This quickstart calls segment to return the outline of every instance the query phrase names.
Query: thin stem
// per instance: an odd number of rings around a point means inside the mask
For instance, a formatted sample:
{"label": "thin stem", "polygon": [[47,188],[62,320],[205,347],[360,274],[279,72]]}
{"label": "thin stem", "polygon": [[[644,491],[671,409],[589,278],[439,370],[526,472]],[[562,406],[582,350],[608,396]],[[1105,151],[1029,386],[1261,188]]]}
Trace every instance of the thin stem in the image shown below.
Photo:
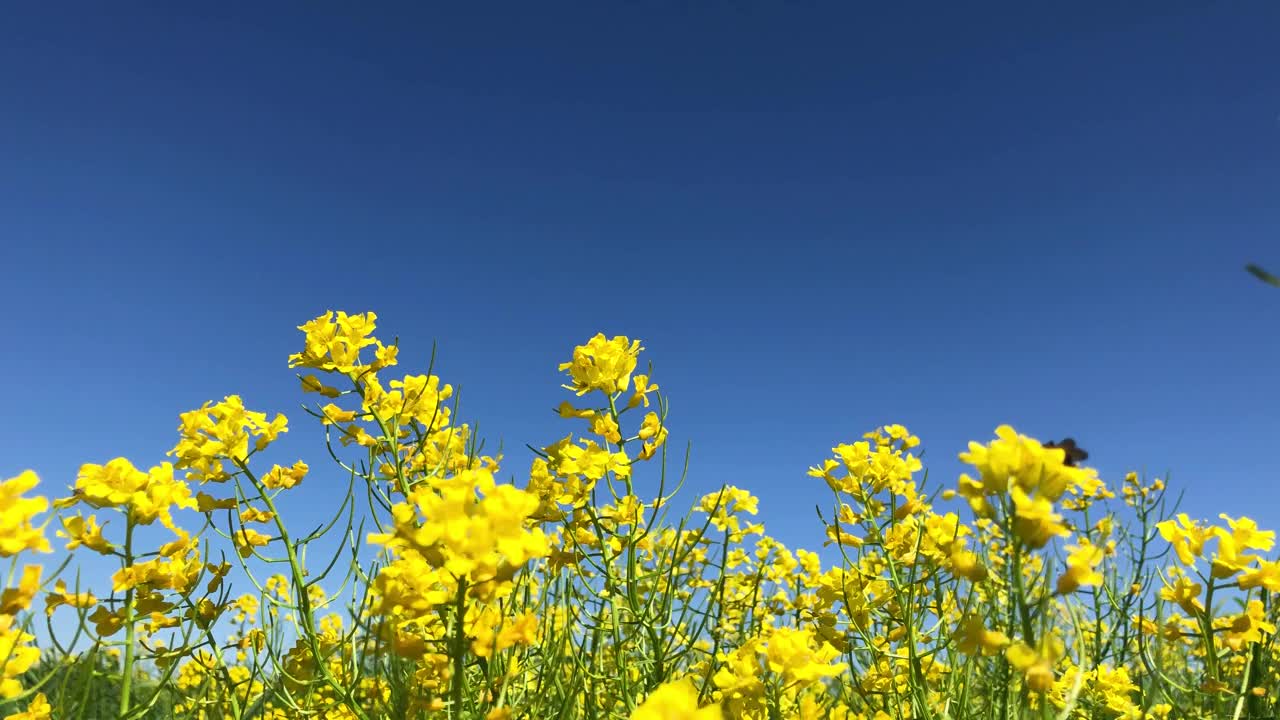
{"label": "thin stem", "polygon": [[[125,594],[124,621],[126,633],[119,706],[119,715],[122,719],[127,716],[130,710],[133,673],[133,666],[135,659],[136,629],[134,609],[135,603],[135,589],[131,585]],[[125,567],[133,566],[133,534],[135,526],[132,514],[127,513],[124,552]]]}

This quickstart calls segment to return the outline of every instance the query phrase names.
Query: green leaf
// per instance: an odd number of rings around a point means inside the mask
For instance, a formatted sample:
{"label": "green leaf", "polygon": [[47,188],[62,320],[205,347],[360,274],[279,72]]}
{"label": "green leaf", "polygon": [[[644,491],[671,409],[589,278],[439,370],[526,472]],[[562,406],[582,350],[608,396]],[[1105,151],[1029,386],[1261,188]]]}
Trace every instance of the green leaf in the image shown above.
{"label": "green leaf", "polygon": [[1271,274],[1256,265],[1250,264],[1246,266],[1246,270],[1262,281],[1274,286],[1280,287],[1280,277]]}

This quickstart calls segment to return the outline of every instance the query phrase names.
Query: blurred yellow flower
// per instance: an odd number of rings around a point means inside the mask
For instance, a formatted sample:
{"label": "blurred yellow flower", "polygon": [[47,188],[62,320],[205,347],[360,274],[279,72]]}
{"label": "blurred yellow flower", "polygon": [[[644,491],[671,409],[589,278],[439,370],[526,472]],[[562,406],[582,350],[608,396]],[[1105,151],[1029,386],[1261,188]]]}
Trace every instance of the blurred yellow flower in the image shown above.
{"label": "blurred yellow flower", "polygon": [[1068,489],[1081,486],[1092,487],[1097,472],[1092,469],[1067,465],[1065,451],[1060,448],[1047,448],[1035,439],[1019,434],[1009,425],[1001,425],[996,430],[996,439],[985,446],[971,441],[968,451],[960,454],[961,460],[972,465],[979,471],[981,484],[989,494],[998,493],[1015,486],[1028,495],[1035,494],[1050,501],[1057,501]]}
{"label": "blurred yellow flower", "polygon": [[1012,666],[1022,673],[1028,690],[1038,693],[1046,693],[1053,689],[1055,680],[1054,666],[1057,661],[1062,658],[1065,650],[1061,641],[1054,636],[1046,636],[1035,649],[1022,642],[1013,643],[1006,651],[1006,656]]}
{"label": "blurred yellow flower", "polygon": [[34,527],[32,523],[34,516],[47,510],[49,505],[45,497],[21,497],[38,484],[38,478],[33,471],[24,471],[16,477],[0,482],[0,556],[11,557],[25,550],[50,552],[51,548],[42,527]]}
{"label": "blurred yellow flower", "polygon": [[10,714],[5,716],[4,720],[48,720],[51,716],[52,708],[44,693],[40,692],[35,694],[29,702],[26,710]]}
{"label": "blurred yellow flower", "polygon": [[1203,611],[1204,607],[1199,598],[1203,589],[1202,585],[1194,582],[1184,575],[1179,575],[1172,584],[1167,584],[1161,590],[1159,594],[1162,599],[1177,603],[1188,615],[1194,615]]}
{"label": "blurred yellow flower", "polygon": [[0,698],[6,699],[15,697],[22,692],[21,676],[29,670],[40,657],[40,649],[29,644],[35,638],[16,625],[14,617],[10,615],[0,614],[0,664]]}
{"label": "blurred yellow flower", "polygon": [[667,683],[652,691],[644,702],[631,713],[630,720],[720,720],[722,714],[718,704],[700,708],[696,689],[690,680],[684,679]]}
{"label": "blurred yellow flower", "polygon": [[1061,516],[1053,512],[1053,505],[1047,497],[1031,497],[1019,486],[1014,486],[1009,489],[1015,508],[1015,516],[1013,522],[1013,532],[1028,546],[1035,549],[1043,548],[1054,536],[1066,537],[1070,534]]}
{"label": "blurred yellow flower", "polygon": [[92,592],[76,593],[68,593],[66,582],[60,578],[55,584],[54,591],[46,594],[46,614],[51,615],[61,606],[67,606],[78,609],[88,609],[97,604],[97,597]]}
{"label": "blurred yellow flower", "polygon": [[1083,586],[1097,586],[1104,582],[1104,576],[1096,568],[1103,562],[1104,550],[1089,543],[1087,539],[1081,538],[1081,545],[1070,545],[1065,548],[1067,552],[1066,570],[1057,580],[1056,590],[1058,594],[1068,594]]}
{"label": "blurred yellow flower", "polygon": [[0,595],[0,614],[15,615],[29,607],[33,598],[40,588],[43,569],[40,565],[28,565],[23,568],[22,575],[17,588],[5,588]]}
{"label": "blurred yellow flower", "polygon": [[1186,513],[1179,513],[1175,520],[1167,520],[1157,523],[1156,527],[1159,531],[1162,538],[1171,544],[1180,562],[1185,565],[1193,565],[1198,557],[1203,555],[1205,543],[1214,536],[1213,529],[1191,520]]}
{"label": "blurred yellow flower", "polygon": [[954,636],[957,648],[960,652],[970,655],[980,654],[985,655],[994,655],[1009,645],[1010,639],[1002,632],[987,629],[981,616],[971,613],[963,618],[957,627]]}
{"label": "blurred yellow flower", "polygon": [[1259,560],[1257,568],[1245,571],[1238,577],[1238,584],[1241,589],[1263,588],[1272,593],[1280,592],[1280,561],[1273,561]]}

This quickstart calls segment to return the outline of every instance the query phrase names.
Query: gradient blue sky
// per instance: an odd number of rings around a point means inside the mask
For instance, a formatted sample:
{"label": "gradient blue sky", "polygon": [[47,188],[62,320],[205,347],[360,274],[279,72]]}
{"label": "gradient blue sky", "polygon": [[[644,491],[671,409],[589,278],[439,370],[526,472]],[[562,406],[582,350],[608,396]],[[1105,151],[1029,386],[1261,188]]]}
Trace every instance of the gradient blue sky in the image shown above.
{"label": "gradient blue sky", "polygon": [[405,371],[424,366],[433,339],[440,342],[439,373],[462,389],[462,415],[508,448],[507,472],[521,479],[529,465],[524,443],[548,444],[574,427],[549,412],[563,398],[555,365],[595,331],[642,337],[671,404],[673,443],[692,442],[691,486],[699,493],[727,481],[759,494],[767,526],[785,541],[813,548],[821,541],[812,508],[828,496],[805,472],[834,446],[884,422],[904,422],[921,435],[936,479],[954,480],[962,447],[1005,421],[1042,439],[1074,434],[1109,480],[1131,468],[1172,475],[1193,514],[1246,513],[1280,526],[1276,487],[1280,294],[1244,274],[1246,261],[1280,268],[1280,5],[1268,2],[909,4],[710,2],[674,3],[214,3],[193,11],[165,3],[31,3],[7,7],[0,31],[0,299],[4,304],[0,474],[34,467],[51,487],[70,484],[80,463],[126,455],[142,466],[160,462],[174,440],[177,413],[234,392],[259,409],[291,413],[295,426],[277,459],[310,456],[317,471],[294,495],[298,513],[319,515],[341,480],[314,453],[319,432],[296,411],[302,397],[284,359],[300,344],[296,325],[328,308],[378,311],[385,337],[400,336]]}

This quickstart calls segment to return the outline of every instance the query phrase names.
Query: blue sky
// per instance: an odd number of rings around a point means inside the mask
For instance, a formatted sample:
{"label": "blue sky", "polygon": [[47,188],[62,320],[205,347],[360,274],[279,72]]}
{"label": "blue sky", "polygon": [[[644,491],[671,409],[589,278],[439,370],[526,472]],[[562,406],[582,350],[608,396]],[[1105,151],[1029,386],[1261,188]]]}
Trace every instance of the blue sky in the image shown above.
{"label": "blue sky", "polygon": [[70,484],[80,463],[125,455],[140,465],[159,463],[174,441],[177,413],[229,393],[296,420],[277,460],[303,454],[317,470],[293,496],[302,522],[326,508],[341,478],[323,464],[286,359],[301,341],[295,326],[327,309],[376,310],[386,337],[401,337],[403,370],[421,368],[438,340],[438,373],[462,390],[462,416],[509,450],[505,470],[523,483],[531,444],[546,445],[576,427],[549,414],[564,397],[555,365],[595,331],[641,337],[670,401],[673,444],[693,443],[689,499],[726,481],[759,494],[766,525],[786,542],[814,548],[822,538],[812,510],[827,491],[804,473],[834,446],[884,422],[903,422],[922,436],[934,480],[953,481],[966,440],[987,438],[1004,421],[1043,439],[1074,434],[1111,481],[1130,468],[1171,475],[1193,515],[1250,514],[1271,528],[1280,524],[1275,488],[1280,294],[1244,274],[1246,261],[1280,268],[1280,44],[1280,6],[1270,3],[919,4],[899,9],[823,2],[450,4],[232,3],[193,9],[134,2],[11,6],[0,34],[0,297],[5,309],[0,474],[35,468],[50,487]]}

